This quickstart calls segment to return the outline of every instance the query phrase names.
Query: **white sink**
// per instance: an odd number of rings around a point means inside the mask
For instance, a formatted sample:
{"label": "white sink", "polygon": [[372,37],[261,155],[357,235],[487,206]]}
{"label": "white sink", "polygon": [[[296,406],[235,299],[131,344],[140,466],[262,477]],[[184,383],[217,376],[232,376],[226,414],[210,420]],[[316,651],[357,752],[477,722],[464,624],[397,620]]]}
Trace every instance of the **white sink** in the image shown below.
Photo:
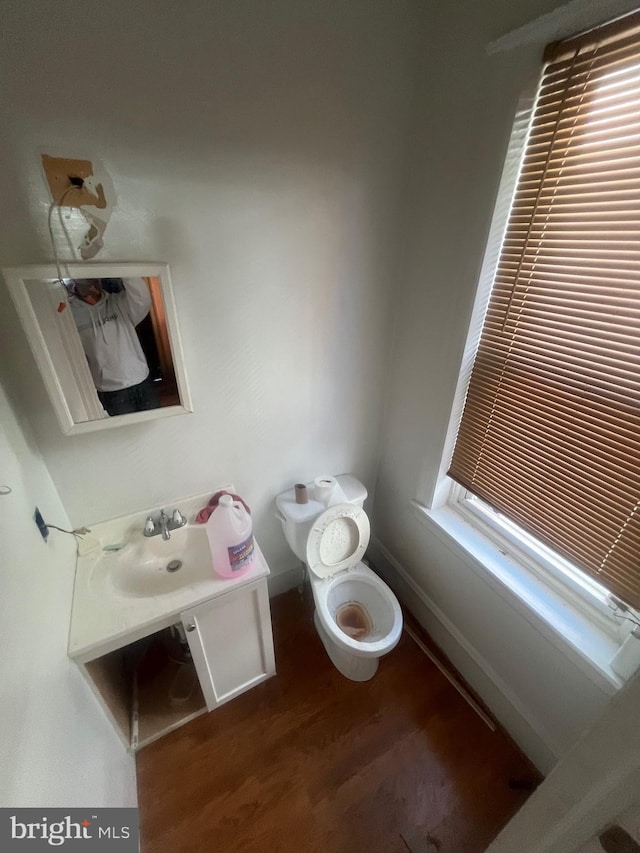
{"label": "white sink", "polygon": [[183,587],[210,580],[214,577],[209,546],[204,527],[197,525],[190,525],[172,532],[170,540],[164,541],[160,535],[146,538],[141,535],[121,550],[113,553],[107,552],[97,560],[93,568],[91,586],[95,592],[130,598],[155,597],[174,593]]}
{"label": "white sink", "polygon": [[[91,525],[91,535],[80,550],[75,578],[68,650],[70,657],[88,660],[180,621],[181,614],[207,601],[243,586],[249,586],[268,576],[269,570],[259,547],[255,545],[257,558],[252,568],[239,578],[221,578],[214,573],[205,527],[194,522],[197,514],[210,498],[211,492],[164,503],[170,513],[172,507],[178,507],[189,521],[186,526],[171,532],[171,540],[164,542],[161,535],[145,538],[142,533],[146,518],[150,515],[156,517],[162,508],[157,506]],[[104,546],[122,542],[128,543],[120,551],[103,551]],[[183,566],[175,572],[166,571],[171,560],[180,560]],[[233,486],[227,484],[219,487],[233,493]]]}

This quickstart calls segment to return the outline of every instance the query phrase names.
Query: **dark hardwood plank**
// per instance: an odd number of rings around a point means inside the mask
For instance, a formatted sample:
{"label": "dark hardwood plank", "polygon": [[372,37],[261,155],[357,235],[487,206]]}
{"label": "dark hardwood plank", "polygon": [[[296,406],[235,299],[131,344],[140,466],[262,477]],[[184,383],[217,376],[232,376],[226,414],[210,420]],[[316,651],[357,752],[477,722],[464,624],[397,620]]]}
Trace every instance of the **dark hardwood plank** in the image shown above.
{"label": "dark hardwood plank", "polygon": [[540,777],[504,733],[490,730],[406,634],[393,652],[382,659],[377,675],[362,685],[344,679],[329,661],[312,624],[312,603],[292,591],[271,601],[278,676],[211,713],[205,715],[142,750],[137,757],[141,823],[142,853],[275,853],[281,851],[341,853],[479,853],[520,806]]}

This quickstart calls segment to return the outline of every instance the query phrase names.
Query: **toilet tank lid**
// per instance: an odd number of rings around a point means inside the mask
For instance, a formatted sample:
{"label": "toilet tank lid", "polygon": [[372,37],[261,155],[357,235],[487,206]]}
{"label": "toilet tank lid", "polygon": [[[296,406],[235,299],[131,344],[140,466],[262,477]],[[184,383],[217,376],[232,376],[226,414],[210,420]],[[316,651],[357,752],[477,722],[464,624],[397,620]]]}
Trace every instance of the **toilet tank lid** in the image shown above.
{"label": "toilet tank lid", "polygon": [[[276,507],[280,514],[286,521],[307,522],[315,518],[326,509],[325,504],[313,499],[314,489],[313,480],[307,484],[309,499],[307,504],[297,504],[295,498],[295,488],[293,487],[280,493],[275,499]],[[366,487],[354,476],[349,473],[335,476],[345,496],[345,502],[360,505],[364,502],[368,494]]]}
{"label": "toilet tank lid", "polygon": [[344,493],[346,502],[356,504],[363,504],[368,495],[367,489],[361,481],[357,479],[354,475],[346,473],[346,474],[337,475],[336,479],[341,488]]}
{"label": "toilet tank lid", "polygon": [[301,522],[308,522],[318,517],[326,508],[324,504],[310,498],[307,504],[296,504],[294,488],[276,496],[276,508],[286,521]]}

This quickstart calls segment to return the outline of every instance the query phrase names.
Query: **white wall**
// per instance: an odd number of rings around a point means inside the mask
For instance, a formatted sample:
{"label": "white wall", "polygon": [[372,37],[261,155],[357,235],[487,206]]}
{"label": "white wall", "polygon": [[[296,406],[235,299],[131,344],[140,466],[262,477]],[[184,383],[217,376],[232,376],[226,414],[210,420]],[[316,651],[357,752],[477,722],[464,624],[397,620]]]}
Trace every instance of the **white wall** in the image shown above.
{"label": "white wall", "polygon": [[[115,188],[115,205],[99,260],[164,260],[170,264],[196,414],[146,425],[69,438],[61,436],[27,353],[19,362],[18,394],[30,415],[41,451],[73,524],[89,523],[233,481],[254,509],[258,536],[273,570],[295,565],[271,509],[274,494],[293,483],[326,472],[353,471],[372,486],[389,349],[390,279],[394,270],[399,184],[417,23],[413,0],[324,0],[296,0],[212,2],[57,0],[38,5],[15,1],[2,6],[5,41],[0,58],[4,166],[0,178],[0,257],[3,264],[32,263],[52,258],[46,232],[47,194],[39,163],[40,152],[100,160]],[[10,335],[13,316],[3,322]]]}
{"label": "white wall", "polygon": [[[615,819],[615,823],[626,831],[636,842],[640,843],[640,803],[637,804],[624,812]],[[577,853],[602,853],[603,849],[596,834],[591,840],[581,847]]]}
{"label": "white wall", "polygon": [[45,545],[32,519],[37,504],[47,520],[65,528],[68,518],[29,431],[23,432],[0,386],[0,482],[11,487],[11,494],[0,497],[0,530],[2,577],[2,593],[0,597],[0,622],[2,626],[0,750],[3,759],[0,780],[0,805],[17,807],[136,806],[134,765],[77,669],[66,656],[67,639],[75,564],[75,546],[69,537],[53,532]]}
{"label": "white wall", "polygon": [[603,848],[594,838],[614,823],[622,826],[633,838],[637,838],[639,829],[638,794],[640,790],[640,730],[637,723],[640,704],[640,677],[629,681],[594,724],[562,759],[487,849],[487,853],[513,853],[520,850],[529,853],[596,853]]}
{"label": "white wall", "polygon": [[606,705],[609,697],[538,631],[534,620],[528,620],[513,607],[509,592],[501,595],[423,525],[409,508],[423,481],[432,484],[438,472],[476,285],[509,135],[520,93],[539,72],[541,44],[526,45],[488,57],[485,47],[489,42],[550,10],[556,3],[541,0],[483,3],[469,1],[440,5],[430,18],[430,49],[426,52],[416,99],[410,172],[406,186],[407,212],[396,321],[395,345],[375,505],[374,531],[391,554],[406,570],[434,607],[423,609],[422,617],[435,639],[540,767],[546,771]]}

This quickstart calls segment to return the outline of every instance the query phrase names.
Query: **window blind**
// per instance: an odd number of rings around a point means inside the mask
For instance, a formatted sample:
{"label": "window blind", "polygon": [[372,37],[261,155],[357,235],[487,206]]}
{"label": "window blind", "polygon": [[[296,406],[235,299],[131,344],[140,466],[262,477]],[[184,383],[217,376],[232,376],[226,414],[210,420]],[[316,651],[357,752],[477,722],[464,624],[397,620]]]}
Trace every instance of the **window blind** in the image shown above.
{"label": "window blind", "polygon": [[475,360],[449,472],[451,477],[633,606],[640,607],[640,13],[548,47],[527,145]]}

